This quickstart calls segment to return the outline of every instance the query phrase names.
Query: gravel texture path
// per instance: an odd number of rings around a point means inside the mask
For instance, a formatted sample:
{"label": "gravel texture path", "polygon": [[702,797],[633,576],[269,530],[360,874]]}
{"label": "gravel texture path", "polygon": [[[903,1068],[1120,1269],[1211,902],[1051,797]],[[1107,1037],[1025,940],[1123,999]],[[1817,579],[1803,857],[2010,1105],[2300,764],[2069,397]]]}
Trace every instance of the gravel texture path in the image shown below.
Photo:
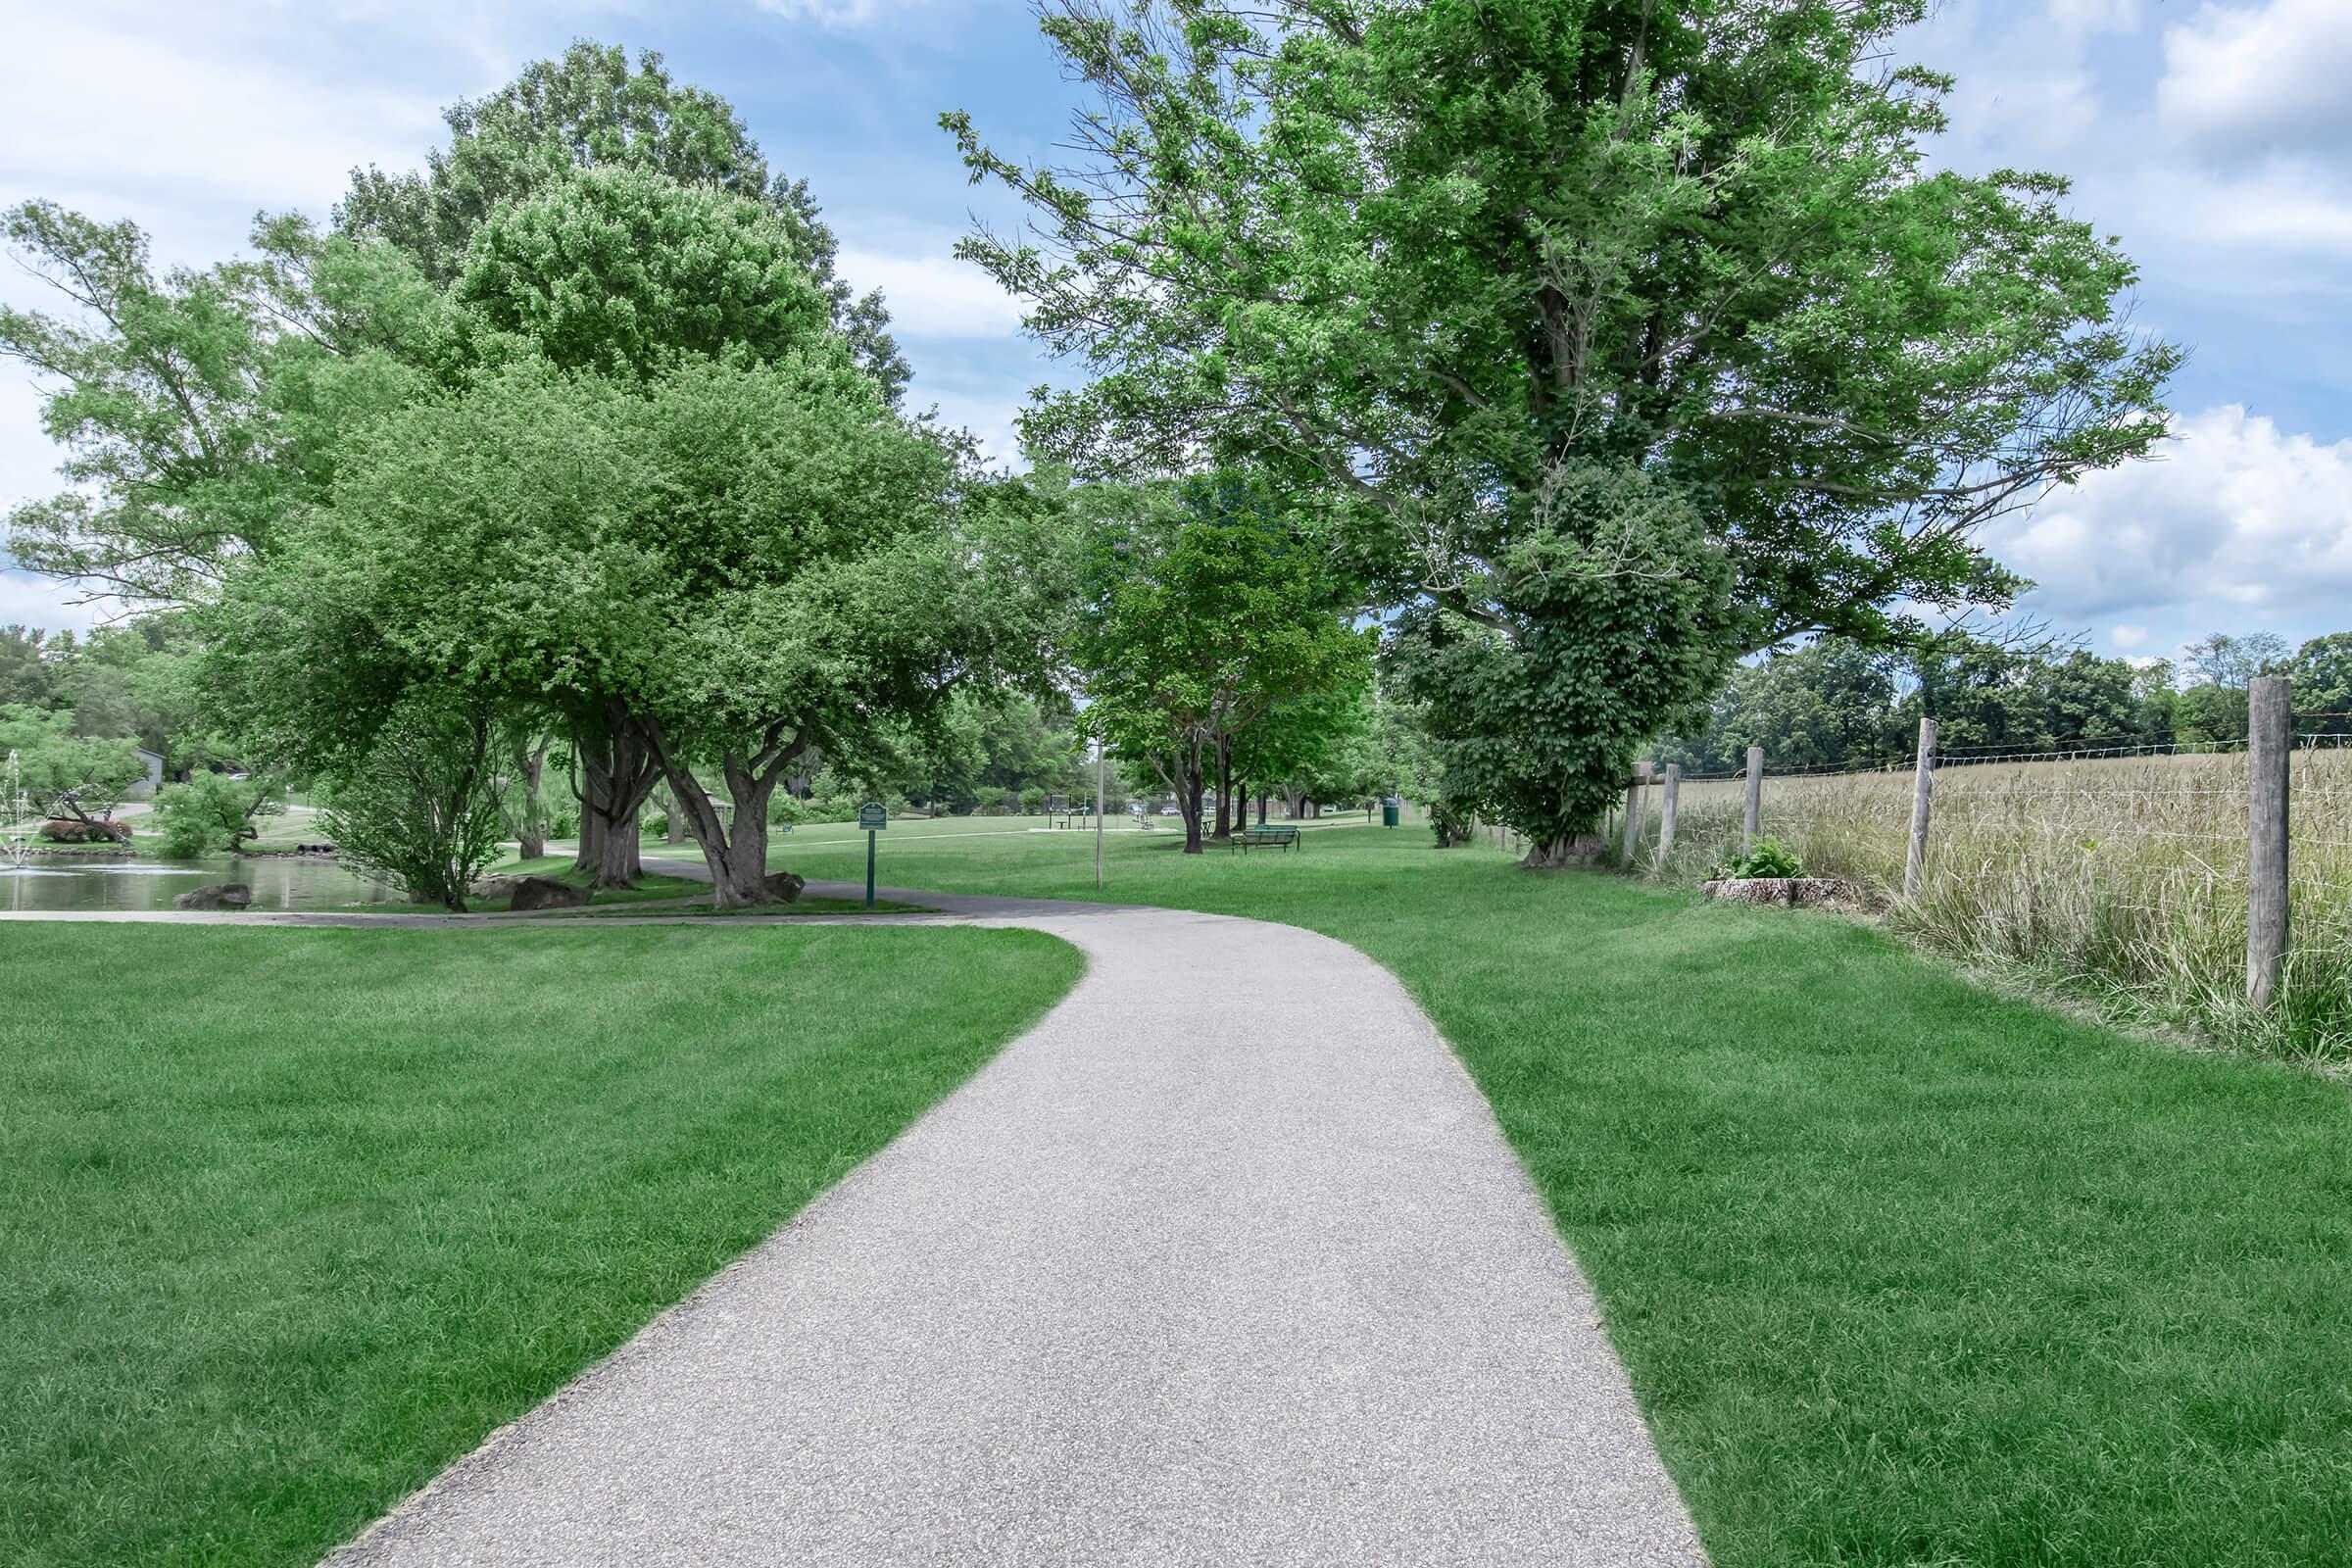
{"label": "gravel texture path", "polygon": [[[333,1568],[390,1565],[772,1565],[1702,1564],[1705,1559],[1600,1326],[1593,1298],[1476,1090],[1427,1019],[1389,973],[1346,945],[1293,927],[1180,911],[887,891],[944,912],[893,921],[1020,925],[1072,941],[1090,960],[1084,980],[1033,1030],[791,1224],[328,1559]],[[250,917],[304,923],[441,923],[445,916]]]}

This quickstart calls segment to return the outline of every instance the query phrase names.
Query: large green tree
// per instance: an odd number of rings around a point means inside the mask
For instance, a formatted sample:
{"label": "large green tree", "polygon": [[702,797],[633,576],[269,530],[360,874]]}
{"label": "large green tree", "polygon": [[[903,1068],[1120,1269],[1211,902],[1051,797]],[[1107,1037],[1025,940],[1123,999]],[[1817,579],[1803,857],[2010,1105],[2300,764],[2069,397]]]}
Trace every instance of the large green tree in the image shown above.
{"label": "large green tree", "polygon": [[1229,472],[1186,482],[1173,509],[1151,507],[1095,524],[1084,603],[1068,646],[1088,700],[1089,729],[1124,759],[1148,760],[1177,800],[1186,827],[1186,854],[1203,850],[1203,795],[1233,744],[1291,701],[1358,684],[1368,675],[1371,634],[1349,624],[1349,586],[1332,571],[1325,544],[1261,482]]}
{"label": "large green tree", "polygon": [[[1055,0],[1044,10],[1047,36],[1100,97],[1079,119],[1069,167],[1028,168],[991,151],[965,116],[947,116],[972,171],[1029,199],[1044,240],[976,235],[963,250],[1029,302],[1031,330],[1095,372],[1089,386],[1042,402],[1023,426],[1036,448],[1091,471],[1243,459],[1319,481],[1349,520],[1344,540],[1393,595],[1417,607],[1398,653],[1448,730],[1439,745],[1476,806],[1525,831],[1546,860],[1595,821],[1641,739],[1711,693],[1734,657],[1823,628],[1880,642],[1918,630],[1897,606],[2004,602],[2017,586],[1974,542],[1983,523],[2083,472],[2142,455],[2161,435],[2161,386],[2178,357],[2118,318],[2131,263],[2063,209],[2062,179],[1932,170],[1923,146],[1941,125],[1944,77],[1878,64],[1925,0]],[[1568,563],[1582,586],[1562,594],[1540,577]],[[1596,613],[1619,627],[1608,640],[1575,630]]]}
{"label": "large green tree", "polygon": [[773,360],[828,333],[827,302],[801,267],[790,228],[763,205],[714,189],[691,187],[657,173],[627,168],[570,172],[496,210],[478,225],[452,292],[462,321],[473,325],[482,358],[496,360],[509,337],[555,366],[625,376],[642,375],[692,356]]}
{"label": "large green tree", "polygon": [[[90,738],[74,733],[72,713],[16,705],[0,706],[0,759],[16,754],[23,790],[34,813],[93,823],[107,822],[130,788],[146,778],[145,768],[129,739]],[[12,803],[0,801],[0,812]]]}
{"label": "large green tree", "polygon": [[775,790],[816,751],[852,759],[871,737],[924,724],[954,688],[992,669],[994,604],[1003,596],[953,523],[954,453],[899,416],[834,339],[763,366],[696,361],[654,378],[618,380],[521,362],[450,400],[414,406],[374,427],[324,509],[279,556],[233,581],[213,642],[222,680],[314,755],[366,758],[378,717],[419,692],[462,722],[541,702],[623,742],[669,789],[728,906],[766,902],[767,812]]}
{"label": "large green tree", "polygon": [[[715,359],[773,364],[812,351],[830,365],[847,365],[847,346],[830,326],[824,298],[800,262],[796,233],[768,204],[722,188],[690,186],[651,170],[626,166],[558,169],[530,191],[489,211],[473,227],[462,270],[452,288],[454,328],[472,362],[488,365],[515,359],[632,382],[675,366]],[[626,720],[627,703],[571,681],[557,689],[577,768],[582,813],[577,863],[603,886],[629,884],[640,872],[638,818],[663,768],[643,728]]]}
{"label": "large green tree", "polygon": [[633,170],[758,203],[789,232],[793,256],[861,363],[895,401],[911,373],[887,330],[888,316],[878,292],[857,297],[835,270],[838,243],[803,181],[772,172],[730,104],[715,93],[672,80],[660,54],[643,50],[632,68],[625,48],[576,41],[560,60],[534,62],[496,93],[453,105],[445,114],[452,144],[429,153],[422,172],[388,173],[374,167],[358,172],[336,218],[344,231],[388,239],[437,283],[453,283],[466,272],[476,232],[503,205],[534,198],[580,169]]}

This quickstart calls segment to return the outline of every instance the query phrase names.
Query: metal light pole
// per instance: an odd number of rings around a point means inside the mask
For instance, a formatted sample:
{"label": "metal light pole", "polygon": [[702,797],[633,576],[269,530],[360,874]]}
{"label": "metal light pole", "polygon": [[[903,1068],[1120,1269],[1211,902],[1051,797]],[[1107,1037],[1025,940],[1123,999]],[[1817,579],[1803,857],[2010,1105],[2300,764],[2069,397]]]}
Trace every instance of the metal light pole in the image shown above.
{"label": "metal light pole", "polygon": [[1104,760],[1102,741],[1099,736],[1096,743],[1097,759],[1097,790],[1095,799],[1096,854],[1097,886],[1100,893],[1103,888],[1103,845],[1105,797],[1104,792]]}

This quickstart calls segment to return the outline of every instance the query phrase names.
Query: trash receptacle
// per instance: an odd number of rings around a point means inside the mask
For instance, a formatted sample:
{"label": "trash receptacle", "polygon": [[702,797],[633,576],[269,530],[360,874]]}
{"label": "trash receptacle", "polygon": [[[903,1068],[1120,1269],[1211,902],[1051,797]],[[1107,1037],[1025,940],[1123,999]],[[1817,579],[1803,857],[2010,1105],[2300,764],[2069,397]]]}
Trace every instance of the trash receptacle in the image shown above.
{"label": "trash receptacle", "polygon": [[1399,826],[1401,803],[1398,797],[1392,796],[1383,800],[1382,818],[1384,827],[1393,828]]}

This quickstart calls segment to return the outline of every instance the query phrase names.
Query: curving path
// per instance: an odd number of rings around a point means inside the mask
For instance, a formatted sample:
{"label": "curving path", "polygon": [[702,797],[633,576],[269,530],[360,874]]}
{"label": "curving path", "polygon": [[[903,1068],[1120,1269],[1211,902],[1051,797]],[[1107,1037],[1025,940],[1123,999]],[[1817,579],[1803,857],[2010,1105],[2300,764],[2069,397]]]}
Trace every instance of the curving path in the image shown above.
{"label": "curving path", "polygon": [[[1090,960],[1085,978],[1037,1027],[799,1218],[327,1560],[335,1568],[380,1565],[582,1565],[1702,1564],[1705,1559],[1600,1327],[1593,1299],[1478,1093],[1426,1018],[1388,972],[1344,944],[1292,927],[1175,910],[890,892],[948,911],[918,920],[1033,927],[1075,943]],[[434,915],[335,923],[437,923]]]}

